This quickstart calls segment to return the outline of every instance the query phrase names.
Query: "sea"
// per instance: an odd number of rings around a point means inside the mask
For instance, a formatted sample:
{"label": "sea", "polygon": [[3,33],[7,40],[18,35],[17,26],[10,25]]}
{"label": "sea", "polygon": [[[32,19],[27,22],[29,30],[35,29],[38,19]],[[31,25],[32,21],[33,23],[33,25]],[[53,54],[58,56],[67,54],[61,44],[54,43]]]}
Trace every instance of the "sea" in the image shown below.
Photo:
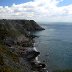
{"label": "sea", "polygon": [[56,70],[61,70],[72,69],[72,23],[61,23],[57,22],[59,23],[52,23],[44,24],[40,24],[44,29],[45,27],[45,30],[36,32],[34,34],[38,36],[38,38],[36,38],[36,47],[37,49],[40,53],[39,60],[43,63],[45,63],[49,72],[52,72]]}

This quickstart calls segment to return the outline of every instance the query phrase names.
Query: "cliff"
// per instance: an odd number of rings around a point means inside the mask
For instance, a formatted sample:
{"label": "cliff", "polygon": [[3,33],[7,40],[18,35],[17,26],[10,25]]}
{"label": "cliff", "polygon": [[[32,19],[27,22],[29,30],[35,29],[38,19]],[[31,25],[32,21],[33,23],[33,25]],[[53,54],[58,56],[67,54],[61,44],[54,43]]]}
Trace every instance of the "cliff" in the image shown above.
{"label": "cliff", "polygon": [[18,27],[23,28],[29,31],[35,31],[40,30],[44,30],[44,28],[43,28],[37,24],[34,20],[11,20],[7,19],[9,20],[3,19],[1,21],[0,19],[0,24],[3,24],[8,26],[9,24],[10,27],[14,27],[17,28]]}
{"label": "cliff", "polygon": [[5,31],[9,32],[7,33],[15,37],[16,36],[21,35],[19,34],[30,35],[30,32],[35,31],[40,31],[45,29],[43,28],[37,24],[34,20],[9,20],[4,19],[0,20],[0,27],[1,27],[5,29]]}
{"label": "cliff", "polygon": [[[36,63],[36,65],[34,61],[35,60],[35,56],[36,57],[41,53],[36,51],[33,49],[33,47],[34,39],[33,41],[34,35],[29,34],[33,31],[45,30],[43,29],[45,28],[40,27],[35,21],[31,20],[9,20],[3,19],[1,20],[0,21],[0,72],[31,72],[36,71],[34,72],[39,72],[39,70],[41,70],[42,67],[45,67],[45,65],[40,63],[41,64]],[[38,67],[39,69],[35,69]],[[33,63],[34,65],[32,65]],[[35,67],[32,67],[33,66]]]}

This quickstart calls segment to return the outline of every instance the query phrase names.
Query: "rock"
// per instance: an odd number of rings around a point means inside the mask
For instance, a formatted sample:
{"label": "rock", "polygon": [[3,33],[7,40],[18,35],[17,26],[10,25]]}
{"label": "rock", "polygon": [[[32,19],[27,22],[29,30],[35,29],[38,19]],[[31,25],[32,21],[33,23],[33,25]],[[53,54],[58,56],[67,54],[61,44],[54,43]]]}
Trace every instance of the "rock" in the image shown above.
{"label": "rock", "polygon": [[26,47],[27,48],[22,49],[24,48],[20,48],[19,51],[20,56],[25,58],[29,61],[31,61],[31,60],[36,58],[40,53],[41,52],[36,51],[32,48]]}
{"label": "rock", "polygon": [[21,46],[24,47],[33,47],[33,43],[30,41],[25,42],[21,43]]}
{"label": "rock", "polygon": [[31,62],[31,64],[33,68],[33,70],[36,70],[40,72],[47,72],[46,67],[46,65],[42,63],[39,63]]}
{"label": "rock", "polygon": [[47,67],[46,66],[46,65],[42,63],[38,63],[39,66],[43,68]]}
{"label": "rock", "polygon": [[41,52],[32,51],[28,53],[27,58],[29,61],[36,58],[40,53]]}
{"label": "rock", "polygon": [[38,37],[38,36],[30,34],[32,35],[28,36],[32,39]]}
{"label": "rock", "polygon": [[10,47],[15,44],[14,39],[13,39],[9,37],[8,37],[4,40],[4,44]]}
{"label": "rock", "polygon": [[34,20],[23,20],[23,27],[26,28],[27,31],[37,31],[44,30],[44,28],[43,28],[37,24]]}
{"label": "rock", "polygon": [[17,42],[19,42],[20,43],[29,41],[29,38],[23,35],[19,35],[21,36],[17,37]]}
{"label": "rock", "polygon": [[45,30],[45,29],[38,25],[34,20],[30,20],[31,25],[33,26],[34,30],[40,31],[41,30]]}
{"label": "rock", "polygon": [[36,51],[32,48],[28,48],[28,47],[23,50],[25,51],[22,51],[23,56],[27,58],[27,60],[31,61],[31,60],[36,58],[40,53],[41,52]]}

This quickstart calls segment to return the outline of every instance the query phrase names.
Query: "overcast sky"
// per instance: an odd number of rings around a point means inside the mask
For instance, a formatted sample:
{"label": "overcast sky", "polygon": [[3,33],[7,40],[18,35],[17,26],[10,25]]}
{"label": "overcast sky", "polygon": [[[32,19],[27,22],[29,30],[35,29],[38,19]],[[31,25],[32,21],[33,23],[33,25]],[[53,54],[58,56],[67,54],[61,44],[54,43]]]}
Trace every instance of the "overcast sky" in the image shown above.
{"label": "overcast sky", "polygon": [[37,21],[44,22],[72,22],[72,0],[0,0],[0,18],[5,19],[3,18],[10,19],[33,19]]}

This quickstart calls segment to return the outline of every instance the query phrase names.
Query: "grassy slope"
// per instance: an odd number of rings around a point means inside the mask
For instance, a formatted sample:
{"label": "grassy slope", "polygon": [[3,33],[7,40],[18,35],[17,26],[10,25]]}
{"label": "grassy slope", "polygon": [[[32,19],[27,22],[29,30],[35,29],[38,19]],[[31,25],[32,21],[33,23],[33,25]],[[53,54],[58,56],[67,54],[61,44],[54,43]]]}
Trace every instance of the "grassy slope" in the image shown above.
{"label": "grassy slope", "polygon": [[[7,37],[13,37],[11,38],[19,36],[21,33],[19,31],[11,30],[10,28],[8,29],[9,28],[4,25],[0,24],[0,72],[21,72],[20,69],[21,71],[21,67],[17,66],[17,63],[19,66],[19,58],[17,54],[12,52],[11,52],[9,48],[6,48],[8,47],[4,45],[4,39]],[[16,65],[16,66],[15,67],[15,65]]]}

